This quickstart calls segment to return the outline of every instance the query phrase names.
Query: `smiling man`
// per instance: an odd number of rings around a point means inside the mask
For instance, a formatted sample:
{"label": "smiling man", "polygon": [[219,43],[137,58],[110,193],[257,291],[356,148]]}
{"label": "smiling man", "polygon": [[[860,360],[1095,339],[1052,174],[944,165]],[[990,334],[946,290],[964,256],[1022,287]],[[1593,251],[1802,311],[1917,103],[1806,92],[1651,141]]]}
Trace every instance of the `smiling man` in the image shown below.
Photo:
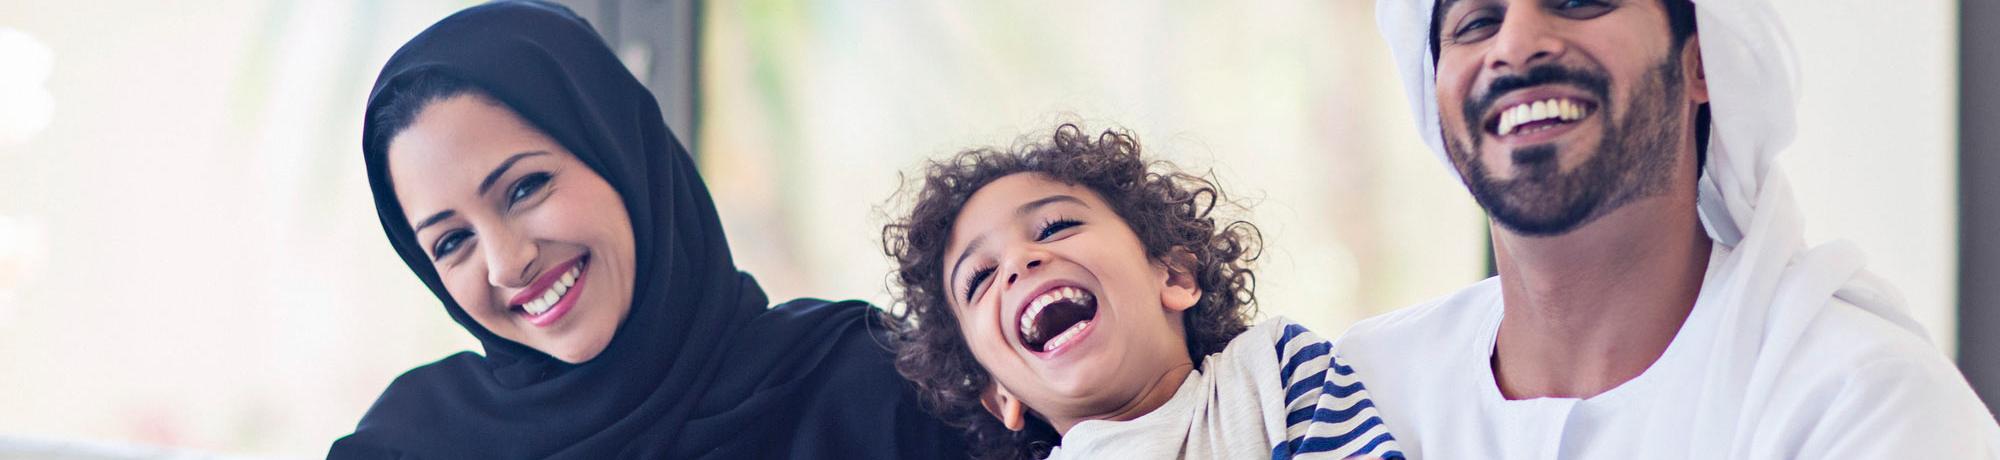
{"label": "smiling man", "polygon": [[1336,347],[1368,382],[1385,420],[1415,458],[1997,458],[2000,429],[1961,376],[1907,313],[1896,290],[1865,270],[1863,255],[1846,241],[1808,247],[1789,185],[1773,161],[1793,136],[1797,71],[1776,11],[1759,0],[1380,0],[1377,16],[1404,80],[1421,133],[1491,217],[1497,276],[1437,300],[1358,323]]}

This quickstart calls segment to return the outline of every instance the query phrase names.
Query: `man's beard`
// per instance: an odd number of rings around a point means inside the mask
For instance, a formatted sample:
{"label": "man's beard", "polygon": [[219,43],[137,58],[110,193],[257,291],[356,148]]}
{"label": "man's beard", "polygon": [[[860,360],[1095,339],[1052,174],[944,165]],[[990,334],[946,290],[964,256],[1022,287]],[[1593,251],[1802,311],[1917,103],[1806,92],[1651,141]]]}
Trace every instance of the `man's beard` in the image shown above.
{"label": "man's beard", "polygon": [[[1468,125],[1477,130],[1469,148],[1460,137],[1447,132],[1445,147],[1475,199],[1501,227],[1525,236],[1555,236],[1565,234],[1633,201],[1662,194],[1669,188],[1682,136],[1685,107],[1678,50],[1674,51],[1631,91],[1630,106],[1621,120],[1611,118],[1615,112],[1609,94],[1607,76],[1547,65],[1527,71],[1523,76],[1496,79],[1485,97],[1467,99],[1464,108]],[[1509,153],[1516,170],[1515,179],[1494,180],[1476,154],[1486,135],[1481,116],[1507,90],[1549,83],[1569,83],[1592,92],[1602,105],[1596,113],[1604,118],[1599,150],[1568,173],[1559,171],[1556,144],[1531,145]]]}

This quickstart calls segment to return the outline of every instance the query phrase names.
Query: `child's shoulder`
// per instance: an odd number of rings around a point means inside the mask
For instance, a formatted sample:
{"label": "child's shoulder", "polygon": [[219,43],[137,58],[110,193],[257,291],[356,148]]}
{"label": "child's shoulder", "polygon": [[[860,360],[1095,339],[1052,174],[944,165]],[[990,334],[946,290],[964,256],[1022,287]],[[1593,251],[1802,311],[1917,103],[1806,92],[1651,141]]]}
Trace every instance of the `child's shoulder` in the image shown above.
{"label": "child's shoulder", "polygon": [[1272,449],[1274,458],[1344,458],[1367,455],[1388,458],[1403,458],[1400,449],[1384,424],[1359,376],[1342,358],[1333,353],[1333,343],[1300,324],[1283,317],[1275,317],[1253,327],[1238,339],[1249,348],[1259,348],[1271,361],[1279,391],[1284,427],[1282,441]]}
{"label": "child's shoulder", "polygon": [[1251,369],[1282,369],[1286,363],[1302,362],[1329,355],[1332,343],[1302,325],[1285,317],[1280,316],[1270,318],[1253,325],[1228,343],[1222,352],[1209,358],[1208,362],[1223,362],[1235,367]]}

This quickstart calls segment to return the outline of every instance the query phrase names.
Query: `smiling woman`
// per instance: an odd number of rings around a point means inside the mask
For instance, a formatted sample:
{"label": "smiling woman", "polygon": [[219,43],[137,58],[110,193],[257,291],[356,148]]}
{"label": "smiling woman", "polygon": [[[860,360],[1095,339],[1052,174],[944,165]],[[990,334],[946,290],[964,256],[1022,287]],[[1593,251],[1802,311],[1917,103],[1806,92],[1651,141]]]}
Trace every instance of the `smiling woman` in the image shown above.
{"label": "smiling woman", "polygon": [[947,429],[917,408],[913,395],[895,374],[885,342],[889,323],[866,303],[799,300],[772,308],[755,280],[735,268],[706,187],[648,91],[623,67],[588,24],[560,5],[500,1],[472,8],[442,20],[406,44],[386,64],[369,99],[363,149],[380,221],[397,253],[443,303],[447,313],[481,342],[486,354],[460,353],[407,372],[388,387],[352,434],[334,443],[330,458],[760,458],[951,457],[962,448]]}
{"label": "smiling woman", "polygon": [[621,199],[615,190],[566,149],[489,96],[436,76],[425,76],[394,97],[384,110],[383,132],[399,132],[388,144],[389,169],[396,193],[410,216],[426,216],[409,222],[448,291],[470,317],[498,336],[535,348],[569,363],[586,362],[602,351],[631,307],[633,234]]}

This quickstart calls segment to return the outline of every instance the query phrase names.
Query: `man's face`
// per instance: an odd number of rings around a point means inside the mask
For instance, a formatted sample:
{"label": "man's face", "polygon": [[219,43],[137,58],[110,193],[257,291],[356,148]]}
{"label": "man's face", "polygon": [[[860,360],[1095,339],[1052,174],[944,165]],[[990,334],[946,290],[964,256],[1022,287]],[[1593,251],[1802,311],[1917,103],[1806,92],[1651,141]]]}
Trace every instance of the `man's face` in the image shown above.
{"label": "man's face", "polygon": [[1437,92],[1444,143],[1449,156],[1475,198],[1501,227],[1526,236],[1562,235],[1632,201],[1661,194],[1679,177],[1692,182],[1692,166],[1682,175],[1675,167],[1681,156],[1692,156],[1691,109],[1705,99],[1705,89],[1690,88],[1687,76],[1698,72],[1698,53],[1687,57],[1673,42],[1661,0],[1441,0],[1438,24]]}

